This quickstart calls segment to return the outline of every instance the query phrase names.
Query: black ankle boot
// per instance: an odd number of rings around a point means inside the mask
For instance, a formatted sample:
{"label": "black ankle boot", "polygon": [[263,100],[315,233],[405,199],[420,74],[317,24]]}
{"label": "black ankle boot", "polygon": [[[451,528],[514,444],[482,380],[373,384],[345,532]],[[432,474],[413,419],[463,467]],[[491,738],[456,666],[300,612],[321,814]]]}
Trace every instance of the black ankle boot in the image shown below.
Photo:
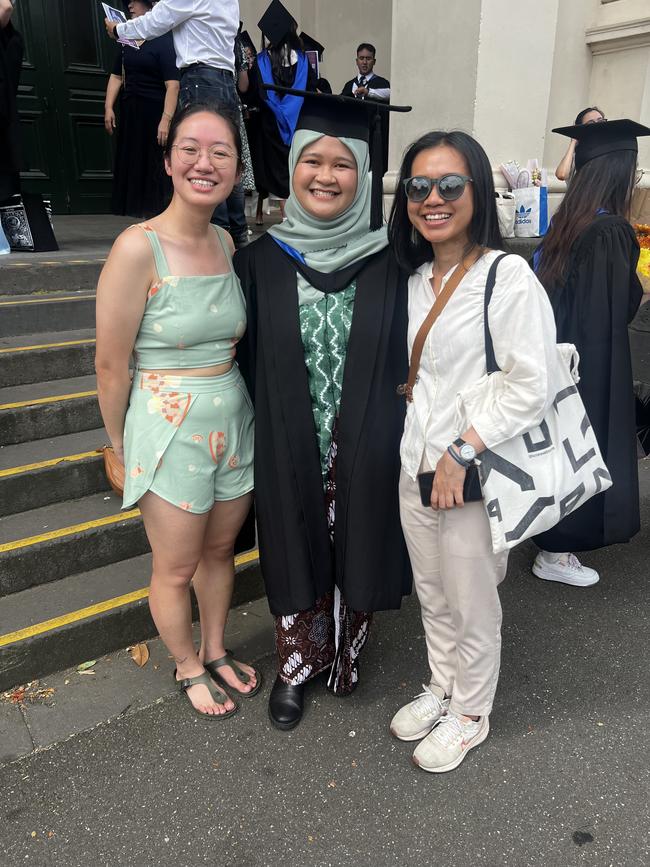
{"label": "black ankle boot", "polygon": [[283,730],[289,730],[297,726],[303,716],[303,708],[305,684],[295,685],[286,684],[278,675],[271,691],[269,701],[269,716],[272,723],[276,728]]}

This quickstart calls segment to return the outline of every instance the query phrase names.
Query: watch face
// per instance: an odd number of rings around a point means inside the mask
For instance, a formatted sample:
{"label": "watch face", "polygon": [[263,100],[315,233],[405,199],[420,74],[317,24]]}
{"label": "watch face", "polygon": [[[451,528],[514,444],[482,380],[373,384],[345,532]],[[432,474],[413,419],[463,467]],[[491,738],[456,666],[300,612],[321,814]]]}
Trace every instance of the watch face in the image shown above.
{"label": "watch face", "polygon": [[464,443],[460,448],[459,453],[462,459],[466,461],[472,461],[476,458],[476,453],[474,447],[468,443]]}

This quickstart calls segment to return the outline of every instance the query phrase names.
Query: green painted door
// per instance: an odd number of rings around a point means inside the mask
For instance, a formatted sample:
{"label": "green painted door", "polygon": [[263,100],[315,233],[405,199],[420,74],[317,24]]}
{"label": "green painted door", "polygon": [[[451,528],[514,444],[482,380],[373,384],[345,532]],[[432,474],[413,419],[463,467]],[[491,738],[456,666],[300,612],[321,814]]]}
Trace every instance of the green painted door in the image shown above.
{"label": "green painted door", "polygon": [[109,213],[112,181],[112,141],[103,128],[104,97],[108,75],[117,49],[105,34],[101,6],[97,0],[22,0],[16,6],[16,25],[25,39],[26,49],[19,91],[19,107],[22,135],[24,169],[22,173],[24,189],[51,199],[54,213]]}

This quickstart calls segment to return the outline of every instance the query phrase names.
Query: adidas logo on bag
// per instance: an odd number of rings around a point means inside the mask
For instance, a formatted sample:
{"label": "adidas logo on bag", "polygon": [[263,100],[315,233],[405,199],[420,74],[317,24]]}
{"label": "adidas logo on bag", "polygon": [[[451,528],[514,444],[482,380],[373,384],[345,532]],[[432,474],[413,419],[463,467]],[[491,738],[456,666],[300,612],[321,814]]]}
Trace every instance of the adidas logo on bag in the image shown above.
{"label": "adidas logo on bag", "polygon": [[516,211],[515,216],[516,220],[516,224],[528,224],[532,223],[530,216],[532,208],[526,209],[524,205],[521,205]]}

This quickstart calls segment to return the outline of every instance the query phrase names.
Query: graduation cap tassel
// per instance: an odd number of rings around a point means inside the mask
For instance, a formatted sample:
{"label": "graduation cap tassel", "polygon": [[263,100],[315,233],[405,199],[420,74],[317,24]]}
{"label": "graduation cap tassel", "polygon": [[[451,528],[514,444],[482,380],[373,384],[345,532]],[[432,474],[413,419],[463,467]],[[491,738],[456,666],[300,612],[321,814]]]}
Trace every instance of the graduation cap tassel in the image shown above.
{"label": "graduation cap tassel", "polygon": [[382,123],[380,112],[376,111],[372,124],[370,149],[371,157],[372,186],[371,195],[370,230],[375,231],[381,228],[383,224],[383,146]]}

